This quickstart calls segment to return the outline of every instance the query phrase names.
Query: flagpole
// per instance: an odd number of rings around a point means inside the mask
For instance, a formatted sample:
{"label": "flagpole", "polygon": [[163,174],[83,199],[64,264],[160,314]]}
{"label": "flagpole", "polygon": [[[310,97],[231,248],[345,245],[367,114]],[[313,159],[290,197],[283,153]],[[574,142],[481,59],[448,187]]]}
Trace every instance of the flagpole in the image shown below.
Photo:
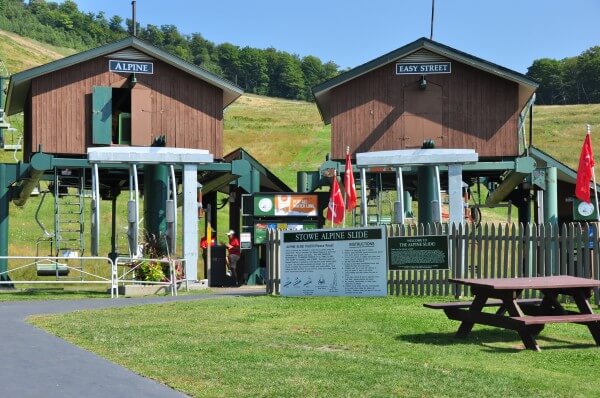
{"label": "flagpole", "polygon": [[[595,207],[597,215],[597,220],[600,224],[600,213],[599,206],[598,193],[597,189],[595,171],[595,167],[592,167],[592,175],[594,187],[595,197]],[[587,123],[587,135],[590,135],[590,140],[591,138],[591,125]]]}
{"label": "flagpole", "polygon": [[[346,223],[345,225],[346,219],[346,206],[347,200],[346,189],[344,189],[343,197],[344,205],[344,209],[342,224],[345,229],[346,225]],[[345,188],[345,185],[344,186]]]}
{"label": "flagpole", "polygon": [[[344,207],[343,212],[344,210],[343,219],[343,227],[345,228],[346,226],[345,221],[346,223],[346,218],[347,200],[348,200],[347,196],[347,192],[348,190],[346,186],[346,182],[347,178],[345,176],[344,187],[344,197],[343,195],[344,201]],[[346,157],[348,156],[349,152],[349,146],[347,146],[346,149]],[[349,172],[347,171],[349,170],[345,170],[345,173]]]}
{"label": "flagpole", "polygon": [[[334,219],[335,217],[332,213],[331,222],[331,228],[334,228]],[[334,172],[333,179],[337,179],[337,170],[334,170]],[[335,212],[335,202],[334,200],[333,209],[334,214]],[[333,180],[332,182],[332,187],[333,185]],[[335,196],[335,193],[334,194]]]}

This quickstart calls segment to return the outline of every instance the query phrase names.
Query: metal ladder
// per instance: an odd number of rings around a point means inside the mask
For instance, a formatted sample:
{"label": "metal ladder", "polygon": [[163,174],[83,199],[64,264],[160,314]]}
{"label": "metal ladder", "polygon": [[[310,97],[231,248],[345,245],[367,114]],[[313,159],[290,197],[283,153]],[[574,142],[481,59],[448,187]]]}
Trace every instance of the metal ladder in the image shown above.
{"label": "metal ladder", "polygon": [[54,179],[54,228],[55,252],[57,257],[63,257],[74,258],[83,256],[85,247],[84,236],[84,203],[85,181],[85,168],[73,169],[61,169],[55,168]]}

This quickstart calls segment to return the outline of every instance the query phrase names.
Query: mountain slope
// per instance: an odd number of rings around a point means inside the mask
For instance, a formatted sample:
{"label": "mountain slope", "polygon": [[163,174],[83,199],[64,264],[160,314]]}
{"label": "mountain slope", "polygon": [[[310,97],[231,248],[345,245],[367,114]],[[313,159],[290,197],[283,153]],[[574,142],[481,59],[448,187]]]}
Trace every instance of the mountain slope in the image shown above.
{"label": "mountain slope", "polygon": [[24,38],[15,34],[6,31],[0,30],[0,58],[4,63],[10,74],[16,73],[66,56],[75,53],[75,50],[57,47],[53,46],[30,39]]}

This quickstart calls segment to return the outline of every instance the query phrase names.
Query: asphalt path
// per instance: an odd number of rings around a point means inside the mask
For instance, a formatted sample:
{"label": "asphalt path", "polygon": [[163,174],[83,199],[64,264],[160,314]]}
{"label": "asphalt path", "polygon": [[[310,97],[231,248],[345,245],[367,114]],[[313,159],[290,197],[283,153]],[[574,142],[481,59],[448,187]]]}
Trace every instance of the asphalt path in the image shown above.
{"label": "asphalt path", "polygon": [[176,301],[204,300],[226,296],[259,295],[264,293],[264,289],[248,288],[219,289],[213,294],[133,298],[69,300],[26,301],[0,302],[0,341],[1,345],[0,374],[0,397],[63,397],[105,398],[110,397],[185,397],[185,395],[155,381],[143,377],[125,368],[69,343],[27,323],[26,319],[29,315],[62,313],[80,310],[122,307],[136,305],[162,303]]}

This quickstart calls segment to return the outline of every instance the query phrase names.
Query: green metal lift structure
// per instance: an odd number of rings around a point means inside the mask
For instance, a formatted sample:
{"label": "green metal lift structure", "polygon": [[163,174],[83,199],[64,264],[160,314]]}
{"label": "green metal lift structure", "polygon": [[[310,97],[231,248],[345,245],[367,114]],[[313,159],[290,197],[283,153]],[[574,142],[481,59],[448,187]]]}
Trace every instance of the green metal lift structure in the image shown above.
{"label": "green metal lift structure", "polygon": [[[0,256],[8,256],[9,228],[9,204],[12,202],[20,206],[25,205],[33,190],[40,181],[53,181],[58,170],[86,170],[84,186],[89,188],[93,165],[88,159],[57,157],[40,151],[32,156],[29,163],[0,163]],[[198,165],[198,180],[202,180],[202,176],[211,176],[205,180],[205,189],[214,191],[225,185],[246,194],[253,194],[261,191],[261,179],[268,171],[246,155],[240,158],[225,162]],[[144,196],[147,213],[150,217],[145,217],[145,227],[148,232],[161,236],[167,235],[166,211],[169,174],[167,165],[141,165],[139,170],[144,173],[143,187],[148,190]],[[116,197],[126,184],[130,166],[122,164],[105,164],[100,167],[101,180],[105,182],[101,194],[104,199],[113,201],[111,242],[112,246],[110,257],[117,256],[115,233],[116,215]],[[245,262],[248,275],[248,284],[255,284],[259,282],[258,273],[259,261],[257,248],[253,246],[245,254]],[[239,227],[241,215],[239,207],[230,206],[231,228]],[[204,205],[211,204],[216,211],[216,194],[209,194],[204,199]],[[0,272],[5,272],[9,269],[7,259],[0,259]],[[181,168],[176,172],[181,176]],[[252,221],[242,220],[242,224]]]}

